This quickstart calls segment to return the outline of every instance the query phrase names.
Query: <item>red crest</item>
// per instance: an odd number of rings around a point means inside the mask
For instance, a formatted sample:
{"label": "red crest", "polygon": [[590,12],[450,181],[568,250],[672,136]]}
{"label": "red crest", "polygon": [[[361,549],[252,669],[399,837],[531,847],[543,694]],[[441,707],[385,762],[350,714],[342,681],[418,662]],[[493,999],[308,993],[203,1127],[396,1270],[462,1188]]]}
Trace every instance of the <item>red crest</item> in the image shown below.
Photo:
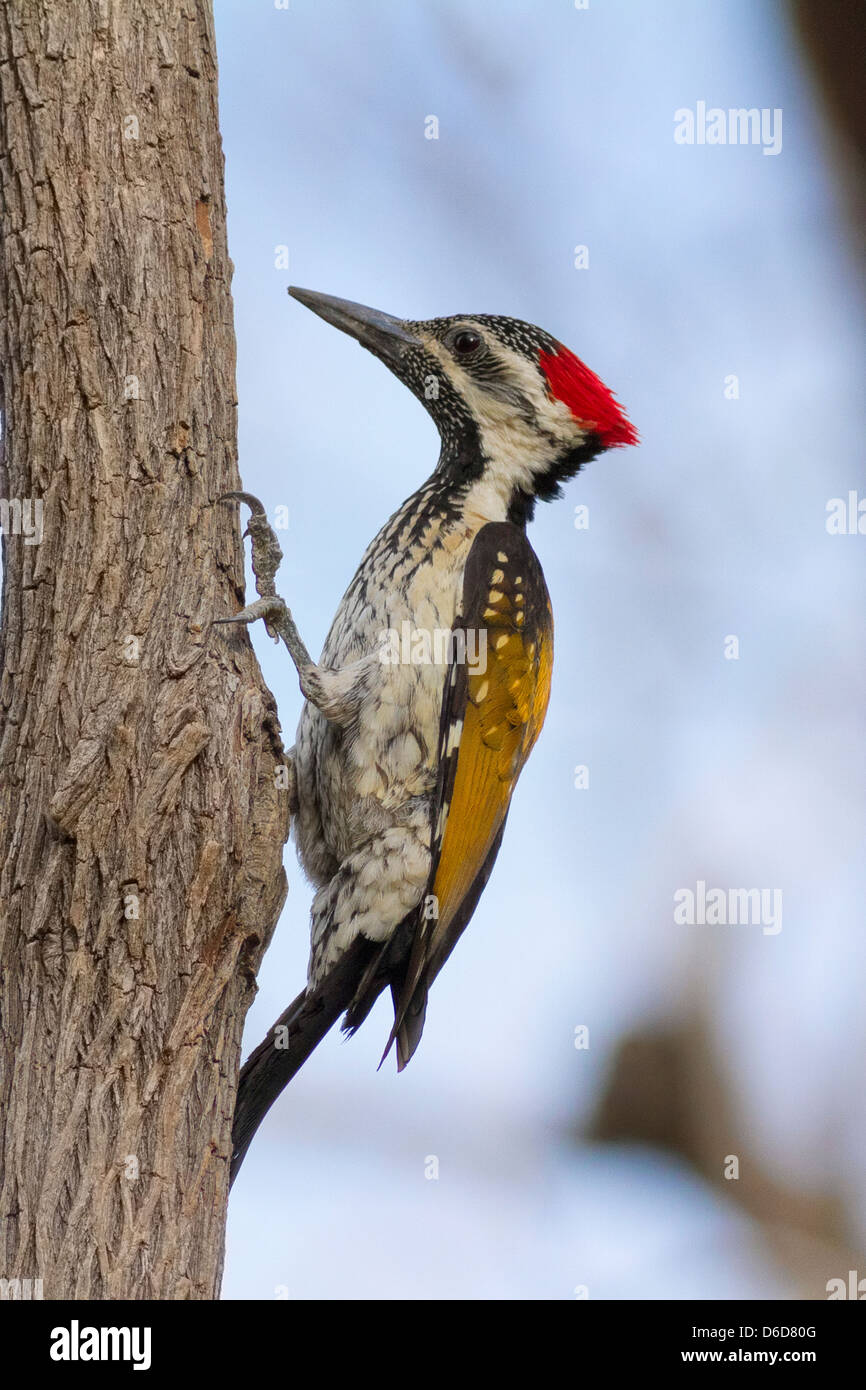
{"label": "red crest", "polygon": [[539,361],[553,396],[562,401],[571,411],[577,420],[598,435],[605,448],[636,444],[639,436],[611,391],[603,383],[582,361],[563,345],[557,343],[557,350],[552,353],[540,351]]}

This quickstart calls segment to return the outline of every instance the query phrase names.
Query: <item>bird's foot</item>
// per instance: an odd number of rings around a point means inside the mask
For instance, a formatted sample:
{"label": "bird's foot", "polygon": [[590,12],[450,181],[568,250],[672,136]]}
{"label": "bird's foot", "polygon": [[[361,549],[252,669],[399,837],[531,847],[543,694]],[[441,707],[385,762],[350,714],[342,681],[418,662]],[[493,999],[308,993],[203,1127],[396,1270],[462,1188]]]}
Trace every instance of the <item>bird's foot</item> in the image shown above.
{"label": "bird's foot", "polygon": [[280,627],[289,613],[284,601],[277,595],[261,597],[232,616],[213,619],[214,624],[251,623],[260,619],[264,620],[269,631],[278,641]]}
{"label": "bird's foot", "polygon": [[331,721],[340,724],[349,722],[356,712],[357,702],[341,673],[319,667],[312,660],[301,638],[289,608],[275,592],[274,579],[282,554],[261,502],[251,494],[233,491],[219,500],[240,500],[250,507],[251,514],[246,533],[251,536],[253,552],[252,563],[260,598],[233,615],[212,620],[216,624],[242,623],[246,625],[262,618],[270,635],[285,643],[298,674],[301,690],[307,700]]}
{"label": "bird's foot", "polygon": [[232,616],[213,619],[216,624],[240,623],[249,624],[261,618],[265,623],[266,629],[275,641],[283,640],[303,682],[307,672],[316,669],[301,638],[288,607],[275,591],[275,576],[282,557],[282,552],[276,536],[267,518],[264,506],[253,494],[237,491],[222,495],[218,501],[243,501],[250,509],[251,515],[244,535],[250,535],[252,546],[252,566],[259,598]]}
{"label": "bird's foot", "polygon": [[260,500],[252,494],[242,491],[232,491],[221,496],[218,501],[242,501],[250,508],[250,516],[244,535],[250,536],[252,547],[251,561],[258,593],[263,597],[275,596],[275,576],[283,556],[276,534],[268,521],[264,506]]}

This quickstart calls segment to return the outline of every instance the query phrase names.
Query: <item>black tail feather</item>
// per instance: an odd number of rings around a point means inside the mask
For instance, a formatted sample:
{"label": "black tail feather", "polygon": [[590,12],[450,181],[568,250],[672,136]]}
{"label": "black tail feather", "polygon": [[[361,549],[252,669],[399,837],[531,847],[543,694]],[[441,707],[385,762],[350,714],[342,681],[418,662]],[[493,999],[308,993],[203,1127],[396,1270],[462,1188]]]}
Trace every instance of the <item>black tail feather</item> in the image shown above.
{"label": "black tail feather", "polygon": [[[426,1015],[428,990],[422,983],[416,990],[404,1013],[399,1027],[396,1032],[397,1052],[397,1066],[398,1072],[405,1068],[419,1045],[423,1031]],[[399,999],[399,993],[394,989],[395,1017]]]}
{"label": "black tail feather", "polygon": [[302,992],[283,1013],[241,1069],[233,1123],[230,1185],[234,1182],[254,1135],[271,1106],[352,1000],[359,978],[378,949],[374,944],[359,937],[320,984],[314,990]]}

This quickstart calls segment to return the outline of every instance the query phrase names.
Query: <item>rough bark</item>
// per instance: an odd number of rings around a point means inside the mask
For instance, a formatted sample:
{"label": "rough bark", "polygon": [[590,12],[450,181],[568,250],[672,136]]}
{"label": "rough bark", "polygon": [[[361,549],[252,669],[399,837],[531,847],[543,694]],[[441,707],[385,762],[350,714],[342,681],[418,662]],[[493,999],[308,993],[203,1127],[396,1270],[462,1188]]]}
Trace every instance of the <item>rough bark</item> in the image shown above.
{"label": "rough bark", "polygon": [[0,1278],[43,1278],[44,1297],[209,1298],[219,1293],[232,1116],[243,1021],[258,965],[286,892],[280,852],[288,829],[287,797],[274,773],[283,758],[275,712],[244,630],[208,627],[210,616],[235,612],[243,598],[243,563],[236,504],[215,504],[220,494],[237,487],[235,364],[212,17],[209,0],[5,0],[0,10],[0,362],[6,444],[0,498],[42,501],[42,540],[5,535],[0,671]]}

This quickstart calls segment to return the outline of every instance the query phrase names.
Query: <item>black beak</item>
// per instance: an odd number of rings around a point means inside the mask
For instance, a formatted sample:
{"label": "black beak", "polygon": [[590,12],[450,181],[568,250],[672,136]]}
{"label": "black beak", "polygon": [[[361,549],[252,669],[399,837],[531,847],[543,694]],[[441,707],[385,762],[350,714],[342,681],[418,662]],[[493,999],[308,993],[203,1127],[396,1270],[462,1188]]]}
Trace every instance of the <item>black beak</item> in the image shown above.
{"label": "black beak", "polygon": [[420,346],[419,341],[400,320],[380,311],[340,298],[296,287],[289,287],[289,294],[332,325],[351,336],[391,367],[397,367],[411,348]]}

